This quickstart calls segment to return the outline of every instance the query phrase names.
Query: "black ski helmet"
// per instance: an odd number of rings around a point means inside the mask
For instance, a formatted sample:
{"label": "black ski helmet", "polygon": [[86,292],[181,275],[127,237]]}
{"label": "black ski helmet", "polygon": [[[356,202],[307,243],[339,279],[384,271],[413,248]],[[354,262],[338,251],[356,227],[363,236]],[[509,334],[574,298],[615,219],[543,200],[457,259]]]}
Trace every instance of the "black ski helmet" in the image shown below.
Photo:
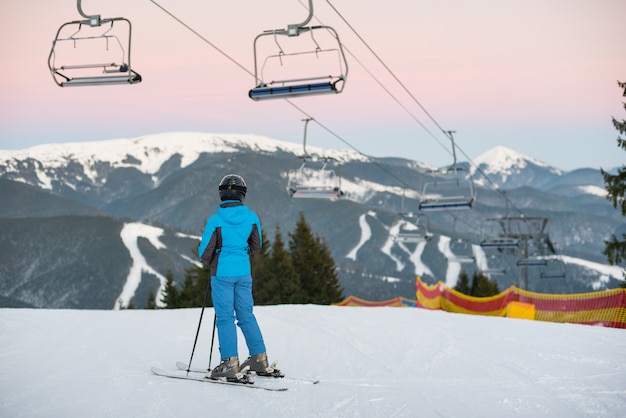
{"label": "black ski helmet", "polygon": [[218,188],[220,196],[221,201],[230,200],[238,200],[243,202],[247,191],[247,186],[244,179],[240,176],[236,174],[229,174],[224,176],[220,182]]}

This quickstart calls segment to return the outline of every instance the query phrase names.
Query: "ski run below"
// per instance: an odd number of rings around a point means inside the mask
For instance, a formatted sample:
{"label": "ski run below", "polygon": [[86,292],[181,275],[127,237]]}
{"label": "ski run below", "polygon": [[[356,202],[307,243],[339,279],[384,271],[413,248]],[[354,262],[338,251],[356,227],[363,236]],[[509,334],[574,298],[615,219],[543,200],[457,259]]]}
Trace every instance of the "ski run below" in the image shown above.
{"label": "ski run below", "polygon": [[[227,417],[564,417],[626,417],[626,330],[569,324],[559,324],[504,318],[482,317],[411,308],[378,308],[302,305],[256,306],[255,311],[265,338],[269,356],[287,376],[321,380],[314,385],[279,378],[275,384],[288,387],[286,392],[271,392],[161,377],[151,373],[152,366],[176,373],[176,361],[189,361],[202,309],[97,311],[69,310],[0,309],[0,416],[9,418],[186,417],[216,416]],[[208,367],[213,310],[206,307],[192,365],[197,368]],[[249,355],[240,335],[240,359]],[[216,366],[219,357],[216,340],[211,366]]]}

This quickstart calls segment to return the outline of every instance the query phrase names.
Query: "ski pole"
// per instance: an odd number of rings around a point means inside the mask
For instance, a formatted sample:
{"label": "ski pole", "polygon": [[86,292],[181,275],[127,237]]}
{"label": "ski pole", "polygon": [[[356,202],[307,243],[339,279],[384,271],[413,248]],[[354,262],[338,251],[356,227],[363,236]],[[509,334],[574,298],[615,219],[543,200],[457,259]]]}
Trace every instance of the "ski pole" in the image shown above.
{"label": "ski pole", "polygon": [[211,371],[211,367],[212,357],[213,350],[215,337],[216,325],[216,321],[217,317],[215,313],[214,315],[213,328],[212,335],[210,353],[209,360],[208,371]]}
{"label": "ski pole", "polygon": [[193,346],[189,362],[188,363],[187,371],[187,375],[189,375],[192,362],[200,330],[202,320],[205,307],[207,302],[210,286],[210,279],[205,292],[205,293],[202,307],[200,316],[197,330]]}

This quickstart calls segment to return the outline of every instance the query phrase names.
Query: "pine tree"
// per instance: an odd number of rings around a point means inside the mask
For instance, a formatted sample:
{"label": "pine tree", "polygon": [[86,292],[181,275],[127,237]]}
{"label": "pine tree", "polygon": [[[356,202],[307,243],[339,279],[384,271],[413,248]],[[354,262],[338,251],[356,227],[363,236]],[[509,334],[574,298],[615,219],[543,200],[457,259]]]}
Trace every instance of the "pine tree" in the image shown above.
{"label": "pine tree", "polygon": [[151,291],[148,296],[148,297],[145,309],[151,310],[157,308],[155,301],[156,297],[154,293],[154,292]]}
{"label": "pine tree", "polygon": [[271,245],[264,231],[261,231],[262,239],[262,244],[261,249],[253,253],[250,258],[251,266],[251,274],[253,278],[253,293],[255,304],[262,305],[267,304],[267,298],[265,288],[267,287],[267,283],[270,278],[267,271],[270,265],[269,256]]}
{"label": "pine tree", "polygon": [[471,291],[470,289],[471,296],[478,297],[484,297],[493,296],[501,292],[496,281],[492,281],[486,276],[475,272],[472,278]]}
{"label": "pine tree", "polygon": [[[608,193],[606,198],[612,201],[614,208],[620,208],[622,216],[626,216],[626,201],[625,197],[626,187],[626,166],[622,165],[618,170],[617,174],[612,175],[601,169],[601,172],[604,178],[605,187]],[[606,255],[608,260],[611,265],[616,265],[626,260],[626,234],[622,234],[621,239],[612,234],[609,241],[604,241],[605,247],[603,254]],[[621,136],[626,134],[626,120],[619,121],[613,117],[612,120],[614,126]],[[618,136],[617,141],[618,147],[626,151],[626,139]],[[624,89],[624,96],[626,96],[626,82],[618,82],[618,86]],[[626,281],[621,286],[626,288]],[[623,108],[626,110],[626,101]],[[626,278],[626,271],[623,276]]]}
{"label": "pine tree", "polygon": [[454,287],[454,289],[461,293],[466,295],[470,295],[471,293],[469,279],[468,274],[464,271],[462,271],[459,276],[459,279]]}
{"label": "pine tree", "polygon": [[300,303],[303,301],[302,292],[300,286],[300,278],[294,267],[291,255],[286,249],[282,236],[279,225],[276,226],[274,243],[272,244],[267,266],[264,272],[267,279],[263,288],[263,297],[266,304],[287,304]]}
{"label": "pine tree", "polygon": [[330,304],[343,300],[343,294],[336,271],[336,265],[325,242],[313,233],[301,211],[293,233],[289,234],[290,238],[289,247],[293,262],[293,266],[300,277],[301,286],[303,291],[303,303]]}
{"label": "pine tree", "polygon": [[471,280],[471,285],[468,275],[464,270],[459,274],[459,279],[454,289],[465,295],[476,297],[486,297],[495,295],[501,292],[500,291],[497,282],[491,280],[486,276],[482,274],[474,273]]}
{"label": "pine tree", "polygon": [[164,291],[164,295],[162,296],[161,301],[165,306],[167,308],[174,308],[179,307],[179,303],[180,293],[173,279],[173,273],[169,270],[166,275],[166,282]]}
{"label": "pine tree", "polygon": [[213,306],[211,296],[210,281],[211,277],[209,268],[201,267],[194,267],[185,271],[185,280],[183,288],[180,294],[180,307],[200,307],[204,304],[205,293],[207,297],[206,304],[207,307]]}

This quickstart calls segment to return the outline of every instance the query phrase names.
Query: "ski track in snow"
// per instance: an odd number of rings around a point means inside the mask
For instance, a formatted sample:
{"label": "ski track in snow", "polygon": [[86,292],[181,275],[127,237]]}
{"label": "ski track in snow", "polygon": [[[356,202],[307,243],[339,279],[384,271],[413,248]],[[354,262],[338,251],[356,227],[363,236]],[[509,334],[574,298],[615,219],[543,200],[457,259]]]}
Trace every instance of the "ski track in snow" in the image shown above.
{"label": "ski track in snow", "polygon": [[385,243],[381,249],[380,248],[381,252],[388,256],[396,265],[396,271],[401,271],[404,269],[405,265],[400,259],[392,254],[391,249],[393,246],[395,242],[391,237],[388,237]]}
{"label": "ski track in snow", "polygon": [[[406,267],[400,258],[393,255],[391,250],[395,243],[401,250],[407,254],[409,259],[414,266],[415,276],[430,275],[434,277],[433,271],[420,259],[427,243],[418,243],[413,252],[403,243],[397,243],[390,237],[400,229],[400,224],[394,224],[389,227],[389,237],[379,250],[393,261],[396,266],[396,271],[401,271]],[[606,282],[611,278],[623,280],[623,269],[618,266],[606,265],[568,256],[559,256],[560,260],[567,264],[576,264],[601,273],[602,277],[592,285],[599,288],[602,282]],[[458,256],[454,254],[450,248],[451,242],[451,237],[441,235],[437,243],[438,250],[448,259],[445,284],[451,287],[455,286],[462,269],[462,263],[457,260]],[[367,220],[367,215],[376,218],[376,214],[373,210],[359,216],[359,223],[361,235],[358,244],[347,253],[346,258],[356,261],[358,252],[372,237],[372,232]],[[490,267],[484,250],[478,245],[472,244],[471,248],[475,263],[479,270],[488,271]]]}
{"label": "ski track in snow", "polygon": [[444,254],[448,261],[447,265],[446,276],[445,284],[449,287],[453,288],[457,283],[458,277],[461,272],[461,263],[453,261],[454,255],[450,249],[450,244],[451,238],[446,236],[440,236],[440,238],[437,245],[440,252]]}
{"label": "ski track in snow", "polygon": [[417,244],[415,249],[412,253],[404,244],[400,244],[400,247],[409,254],[409,258],[415,267],[414,272],[416,276],[420,276],[428,274],[434,277],[434,275],[430,268],[423,263],[421,259],[422,254],[426,246],[427,242],[421,242]]}
{"label": "ski track in snow", "polygon": [[371,212],[363,214],[359,217],[359,223],[361,231],[361,235],[359,243],[346,255],[346,258],[356,261],[357,257],[358,250],[372,237],[371,229],[366,219],[367,215],[375,216],[375,213]]}
{"label": "ski track in snow", "polygon": [[121,237],[124,244],[128,250],[132,259],[132,265],[124,287],[113,308],[116,310],[128,306],[141,282],[143,273],[153,274],[159,279],[160,285],[155,297],[156,306],[163,307],[161,296],[166,283],[166,278],[161,274],[149,266],[145,258],[142,254],[138,246],[138,237],[147,238],[156,249],[162,249],[166,246],[158,239],[163,233],[163,229],[139,223],[125,223],[121,233]]}

